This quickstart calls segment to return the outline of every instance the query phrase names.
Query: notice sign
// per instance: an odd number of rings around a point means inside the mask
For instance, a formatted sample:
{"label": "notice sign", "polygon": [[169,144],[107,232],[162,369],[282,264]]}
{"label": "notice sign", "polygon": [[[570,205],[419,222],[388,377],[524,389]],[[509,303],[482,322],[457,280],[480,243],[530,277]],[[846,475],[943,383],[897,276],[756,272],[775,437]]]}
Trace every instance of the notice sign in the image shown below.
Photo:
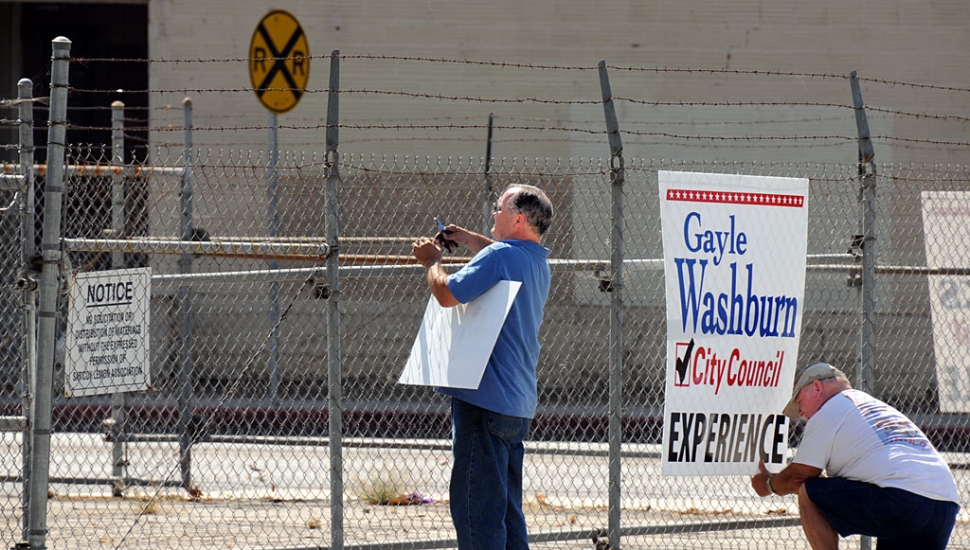
{"label": "notice sign", "polygon": [[663,239],[668,330],[667,341],[662,471],[666,475],[712,475],[755,474],[760,459],[776,472],[785,463],[789,421],[781,412],[790,397],[795,373],[803,307],[807,237],[808,180],[800,179],[660,171],[658,175]]}
{"label": "notice sign", "polygon": [[145,390],[150,384],[149,345],[151,268],[80,273],[75,276],[71,286],[66,343],[65,387],[67,396],[83,396]]}
{"label": "notice sign", "polygon": [[[928,277],[936,370],[941,413],[970,413],[970,312],[970,276],[933,274]],[[928,268],[970,269],[970,192],[922,192],[922,208],[925,249]]]}

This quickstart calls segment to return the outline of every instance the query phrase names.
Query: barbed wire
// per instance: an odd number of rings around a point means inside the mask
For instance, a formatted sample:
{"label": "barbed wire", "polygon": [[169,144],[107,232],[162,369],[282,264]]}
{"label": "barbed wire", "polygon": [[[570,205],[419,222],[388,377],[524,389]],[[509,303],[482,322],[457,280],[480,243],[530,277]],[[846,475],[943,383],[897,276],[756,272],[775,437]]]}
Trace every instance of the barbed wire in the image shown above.
{"label": "barbed wire", "polygon": [[[692,120],[688,121],[666,120],[652,121],[624,120],[621,124],[620,130],[622,134],[636,133],[632,128],[647,126],[652,127],[696,127],[767,126],[781,124],[793,124],[839,122],[855,122],[845,117],[830,116],[826,117],[775,118],[751,120],[732,120],[714,121]],[[461,120],[465,121],[482,120],[482,117],[439,117],[382,119],[382,123],[346,125],[337,125],[338,128],[371,129],[417,129],[433,127],[437,129],[452,128],[458,129],[479,128],[488,128],[488,124],[434,124],[433,121]],[[954,115],[937,115],[926,113],[904,112],[890,109],[868,108],[876,113],[909,117],[919,119],[928,119],[952,122],[970,122],[970,117]],[[125,118],[125,132],[164,131],[184,131],[185,127],[180,124],[168,124],[157,126],[132,126],[132,124],[145,124],[146,118]],[[232,129],[237,130],[268,129],[268,127],[246,125],[226,126],[193,126],[194,130]],[[493,129],[529,129],[544,128],[560,131],[583,131],[556,127],[536,126],[515,126],[493,125]],[[327,125],[313,124],[293,124],[276,126],[282,128],[304,130],[314,130],[325,129]],[[501,121],[554,122],[553,119],[529,117],[501,117]],[[204,117],[192,117],[204,120],[248,120],[252,117],[243,115],[225,117],[213,115]],[[72,128],[96,131],[112,131],[112,126],[71,126]],[[575,120],[575,124],[592,126],[602,124],[602,120]],[[0,125],[19,125],[19,120],[0,119]],[[313,118],[300,118],[296,122],[317,120]]]}
{"label": "barbed wire", "polygon": [[[335,55],[325,54],[302,56],[300,60],[329,59],[333,57],[344,60],[364,60],[397,61],[445,64],[454,64],[535,70],[578,71],[599,71],[599,65],[564,65],[426,57],[365,54],[351,55],[343,54]],[[605,64],[606,69],[617,71],[653,73],[758,76],[847,80],[852,76],[842,73],[781,71],[776,70],[672,67],[636,67]],[[162,64],[229,63],[243,63],[293,60],[294,56],[287,57],[235,58],[132,59],[128,58],[71,58],[71,63],[139,63]],[[970,88],[965,87],[918,83],[873,77],[856,76],[859,81],[882,85],[955,92],[970,92]]]}
{"label": "barbed wire", "polygon": [[[480,143],[484,146],[484,139],[469,137],[440,137],[418,136],[403,136],[401,137],[384,137],[341,139],[340,146],[357,145],[371,143],[432,143],[436,142],[449,143]],[[805,143],[801,142],[783,143],[720,143],[711,146],[718,148],[749,149],[824,148],[839,146],[842,142],[834,143]],[[604,140],[577,138],[560,138],[548,137],[541,140],[545,143],[596,144],[605,144]],[[625,142],[626,147],[634,145],[668,145],[672,146],[683,145],[682,142],[666,140],[631,140]],[[534,143],[538,140],[533,137],[526,138],[493,138],[492,144]],[[266,147],[266,141],[246,140],[242,141],[221,142],[225,145],[258,147],[262,148]],[[326,145],[325,141],[300,140],[300,145],[306,147],[318,146],[322,148]],[[169,141],[155,142],[158,147],[183,147],[183,142]]]}
{"label": "barbed wire", "polygon": [[[928,176],[909,176],[899,173],[900,170],[917,171],[931,169],[937,171],[944,170],[948,174],[946,181],[957,182],[970,182],[970,166],[959,163],[906,163],[880,162],[875,163],[880,167],[881,177],[902,181],[923,181],[929,179],[938,180],[939,176],[932,174]],[[429,177],[441,176],[442,170],[392,170],[370,167],[362,167],[354,162],[345,166],[357,170],[383,173],[390,175],[410,175]],[[538,176],[567,175],[584,176],[609,173],[609,169],[606,165],[600,170],[581,170],[564,172],[559,164],[550,172],[539,170],[534,173]],[[643,168],[635,166],[636,162],[657,160],[661,157],[645,156],[628,157],[631,162],[627,167],[632,172]],[[232,169],[243,169],[256,171],[267,167],[256,162],[240,164],[236,161]],[[510,162],[537,160],[497,154],[493,159]],[[200,162],[195,166],[203,170],[216,169],[225,165]],[[300,169],[308,169],[325,165],[325,161],[302,164],[293,168]],[[449,169],[448,174],[481,175],[480,171],[455,170]],[[72,154],[72,158],[90,157],[90,152],[79,151]],[[812,176],[813,181],[843,181],[842,177],[829,179]],[[748,145],[720,145],[716,148],[755,147]],[[965,172],[965,177],[954,177],[953,170]],[[156,201],[151,201],[147,206],[152,209],[157,202],[164,202],[164,197]],[[570,160],[596,160],[595,158],[578,157]],[[111,164],[105,156],[104,164]],[[852,179],[857,179],[857,175],[851,173]],[[485,159],[484,156],[467,158]],[[782,159],[781,163],[790,163]]]}
{"label": "barbed wire", "polygon": [[[449,101],[458,101],[480,103],[493,103],[497,104],[518,103],[552,104],[557,105],[597,105],[602,104],[602,99],[578,100],[546,99],[534,97],[518,98],[491,98],[398,91],[388,90],[366,89],[301,89],[302,94],[319,94],[324,93],[382,95]],[[276,92],[289,92],[293,88],[194,88],[125,90],[121,92],[116,90],[89,89],[69,87],[70,92],[86,94],[116,93],[133,94],[165,94],[178,93],[182,94],[197,93],[241,93]]]}
{"label": "barbed wire", "polygon": [[[719,142],[706,145],[714,149],[744,150],[820,149],[837,147],[854,139],[847,138],[843,141],[823,143],[787,142],[789,143],[752,141],[743,143]],[[347,139],[341,140],[341,145],[346,146],[374,143],[432,143],[436,142],[449,143],[484,143],[480,139],[468,137],[451,137],[443,138],[412,136],[402,137]],[[915,141],[898,143],[895,147],[915,151],[936,151],[942,148],[957,151],[965,149],[968,143],[940,141],[923,142]],[[659,139],[629,139],[625,143],[627,149],[636,146],[683,146],[684,142]],[[157,148],[184,148],[184,143],[175,141],[151,141],[132,136],[132,141],[137,141],[136,148],[154,144]],[[248,140],[244,141],[222,141],[219,147],[235,147],[266,148],[266,141]],[[571,138],[544,138],[542,143],[566,143],[592,145],[605,143],[603,141]],[[493,139],[493,144],[536,143],[536,138],[509,138],[507,139]],[[325,141],[300,141],[301,148],[325,147]],[[19,148],[16,144],[0,145],[0,149],[15,150]],[[45,151],[47,146],[36,146],[35,151]],[[873,138],[878,144],[879,138]],[[106,150],[111,146],[105,146]]]}
{"label": "barbed wire", "polygon": [[[341,139],[342,146],[376,143],[438,142],[447,143],[457,142],[464,143],[480,143],[484,146],[484,142],[481,138],[465,137],[439,137],[417,136],[404,136],[400,137],[386,137]],[[803,147],[807,148],[824,147],[832,147],[832,144],[775,144],[762,146],[741,144],[723,144],[718,146],[737,148],[759,148],[769,147],[780,148]],[[602,144],[607,142],[601,140],[578,138],[544,138],[542,143]],[[537,139],[530,137],[528,138],[493,138],[492,144],[534,143]],[[266,147],[266,141],[248,140],[244,141],[232,141],[226,145],[237,146]],[[633,141],[632,144],[679,145],[676,141]],[[322,147],[326,145],[326,141],[316,141],[300,140],[301,146],[317,146]],[[181,142],[156,142],[159,147],[183,147]]]}
{"label": "barbed wire", "polygon": [[49,102],[49,97],[36,97],[34,98],[0,99],[0,108],[10,108],[19,107],[20,104],[28,102],[45,105]]}
{"label": "barbed wire", "polygon": [[[324,93],[382,95],[457,102],[500,104],[588,105],[602,105],[602,99],[551,99],[535,97],[507,98],[492,98],[482,97],[371,89],[342,89],[338,90],[324,89],[307,89],[302,92],[308,94]],[[614,101],[647,106],[660,107],[816,107],[851,110],[856,110],[853,105],[841,103],[793,101],[742,101],[738,102],[726,101],[713,102],[703,101],[654,101],[615,96]],[[254,93],[258,91],[290,91],[290,88],[209,88],[152,90],[128,90],[123,93],[155,94],[178,93]],[[865,108],[870,111],[912,118],[922,118],[945,121],[970,122],[969,116],[914,112],[867,105]],[[70,92],[90,94],[113,92],[109,90],[88,89],[69,87]],[[110,110],[112,107],[82,106],[68,109],[83,110]],[[174,110],[170,105],[155,109]],[[140,107],[145,110],[150,108]]]}
{"label": "barbed wire", "polygon": [[[661,120],[624,120],[620,125],[693,125],[697,126],[710,125],[731,125],[766,124],[777,123],[781,124],[855,120],[846,116],[831,115],[824,116],[789,118],[764,118],[758,119],[709,121],[699,120],[683,121]],[[472,115],[456,116],[445,115],[441,116],[409,117],[380,117],[379,120],[388,123],[409,123],[435,121],[480,121],[486,118],[480,115]],[[213,114],[193,112],[192,121],[219,120],[252,120],[253,114]],[[556,118],[507,115],[493,115],[493,120],[500,121],[555,122]],[[287,113],[287,121],[299,122],[319,121],[320,117],[300,117]],[[573,121],[578,124],[603,124],[603,118],[596,119],[577,119]],[[162,107],[150,108],[170,112],[181,122],[184,114],[181,110],[177,112],[170,108]],[[145,118],[135,118],[125,117],[124,121],[137,121],[144,122]],[[104,107],[103,110],[108,111],[111,107]]]}
{"label": "barbed wire", "polygon": [[[510,98],[493,98],[400,91],[396,90],[362,89],[345,88],[341,89],[301,89],[304,94],[336,93],[346,94],[382,95],[446,101],[501,104],[526,103],[560,105],[602,105],[603,99],[549,99],[534,97]],[[613,96],[613,101],[649,106],[704,107],[763,107],[767,106],[786,107],[822,107],[854,109],[852,105],[835,103],[782,101],[772,102],[741,101],[737,102],[726,101],[720,102],[694,101],[650,101],[618,96]],[[290,92],[292,88],[181,88],[177,89],[156,89],[126,90],[122,93],[136,94],[201,93],[246,93],[271,92]],[[89,89],[69,87],[69,91],[76,93],[95,94],[117,92],[116,90]]]}
{"label": "barbed wire", "polygon": [[[280,124],[274,127],[280,129],[307,131],[317,131],[332,128],[355,130],[444,130],[489,129],[488,124],[360,124],[349,123],[332,125],[325,124],[295,125]],[[494,125],[492,129],[515,131],[556,131],[577,132],[593,134],[605,134],[606,130],[593,130],[576,127],[524,126]],[[263,125],[238,125],[234,126],[192,126],[193,131],[231,131],[235,132],[268,130],[271,126]],[[126,131],[180,132],[185,130],[183,126],[168,125],[162,126],[127,127]],[[69,129],[96,131],[111,131],[111,126],[93,126],[69,124]]]}
{"label": "barbed wire", "polygon": [[[780,124],[846,121],[854,122],[854,118],[836,115],[824,116],[789,118],[773,118],[727,120],[718,121],[694,120],[685,121],[679,120],[623,120],[621,127],[632,126],[727,126],[731,125]],[[383,117],[376,119],[384,123],[427,123],[435,121],[481,121],[485,118],[481,115],[445,116],[407,117]],[[193,113],[192,117],[194,122],[210,120],[226,121],[239,120],[250,120],[254,117],[250,114],[215,114]],[[532,123],[554,123],[560,119],[546,117],[512,116],[504,115],[494,115],[493,120],[501,122],[514,121],[522,121]],[[297,123],[309,123],[320,120],[320,117],[298,117],[287,114],[287,120]],[[602,118],[594,119],[576,119],[572,122],[581,125],[600,125],[604,123]],[[178,115],[179,123],[183,122],[181,111]],[[131,120],[144,122],[144,119],[129,119]]]}
{"label": "barbed wire", "polygon": [[[622,130],[623,135],[658,137],[685,140],[761,141],[856,141],[859,136],[837,135],[751,136],[722,136],[678,134],[658,131]],[[349,124],[279,125],[275,128],[302,131],[316,131],[334,128],[353,130],[432,130],[436,131],[457,130],[487,130],[490,126],[486,124],[357,124]],[[572,126],[549,126],[527,125],[523,126],[501,125],[491,125],[492,130],[584,133],[592,135],[603,135],[608,132],[604,129],[594,129]],[[970,145],[970,142],[954,142],[921,138],[906,138],[887,135],[871,136],[875,140],[894,140],[918,143],[958,145]],[[235,132],[268,130],[270,126],[262,125],[194,127],[192,131],[231,131]],[[127,127],[126,131],[148,131],[155,132],[184,131],[184,127],[171,126],[135,127]],[[111,127],[95,126],[68,125],[70,129],[106,131]]]}
{"label": "barbed wire", "polygon": [[[546,118],[498,116],[499,124],[485,125],[481,116],[385,119],[332,125],[314,123],[312,118],[297,119],[296,123],[277,125],[277,129],[313,132],[333,127],[351,131],[352,139],[344,139],[343,144],[383,142],[428,142],[441,141],[473,143],[481,140],[460,135],[446,137],[395,135],[410,132],[466,134],[489,129],[514,135],[494,139],[492,143],[515,143],[527,141],[597,143],[606,133],[601,120],[557,120]],[[758,125],[824,123],[844,120],[848,125],[854,117],[822,116],[785,119],[775,111],[769,118],[746,120],[653,120],[621,121],[620,133],[632,143],[655,145],[682,145],[701,142],[713,147],[754,148],[830,147],[857,140],[859,136],[836,133],[772,135],[774,128],[757,131]],[[515,104],[538,105],[596,106],[603,104],[602,98],[569,99],[540,97],[493,97],[366,88],[330,89],[302,89],[305,94],[331,93],[399,97],[448,102],[506,105]],[[830,113],[855,110],[854,105],[837,102],[785,101],[656,101],[614,95],[613,102],[641,106],[675,108],[757,109],[766,107],[782,109],[801,108],[823,109]],[[586,71],[599,70],[599,66],[533,64],[441,58],[360,54],[336,56],[343,59],[455,64],[536,70]],[[610,70],[634,72],[840,79],[847,79],[847,75],[834,73],[662,67],[630,67],[606,65]],[[73,94],[199,94],[252,93],[260,91],[292,91],[288,88],[188,88],[121,90],[117,89],[92,89],[69,87]],[[245,123],[253,117],[195,114],[196,119],[209,122],[191,128],[197,132],[216,132],[227,135],[269,130],[269,125]],[[163,124],[134,116],[125,116],[125,138],[140,146],[151,142],[144,133],[161,134],[186,131],[182,122]],[[913,150],[934,147],[965,148],[969,142],[917,136],[876,135],[873,140]],[[866,105],[866,112],[878,115],[963,123],[970,122],[970,115],[935,113]],[[124,62],[129,63],[248,63],[254,59],[238,58],[216,59],[159,59],[75,58],[72,63]],[[970,91],[964,88],[860,77],[860,81],[935,90]],[[124,107],[133,112],[182,111],[178,105]],[[108,133],[113,128],[94,124],[69,124],[69,129]],[[110,106],[83,105],[67,107],[72,112],[110,111]],[[717,127],[740,126],[746,135],[710,135],[718,132]],[[352,133],[385,132],[389,135],[371,139]],[[514,133],[537,132],[540,137],[516,138]],[[698,128],[698,133],[676,131],[683,128]],[[41,98],[37,98],[36,108],[45,109]],[[13,124],[17,121],[3,119],[0,124]],[[242,122],[235,124],[217,124],[229,120]],[[329,59],[332,55],[319,55],[318,59]],[[302,146],[314,144],[303,140]],[[178,145],[174,141],[162,145]]]}
{"label": "barbed wire", "polygon": [[955,115],[938,115],[930,113],[921,113],[869,106],[864,107],[868,113],[868,111],[920,119],[923,118],[938,120],[965,122],[970,122],[970,117]]}
{"label": "barbed wire", "polygon": [[[808,146],[810,142],[836,142],[827,144],[815,144],[816,147],[856,141],[858,136],[833,134],[780,136],[762,135],[726,136],[638,130],[624,127],[620,133],[627,137],[654,138],[665,140],[677,140],[665,142],[674,146],[685,141],[702,141],[727,143],[738,142],[782,142],[788,145],[772,144],[778,147],[791,147]],[[377,123],[373,124],[339,124],[331,126],[341,129],[360,131],[378,130],[385,131],[429,131],[488,130],[488,124],[391,124]],[[493,130],[517,132],[574,133],[601,136],[607,133],[605,129],[595,129],[573,126],[507,125],[492,125]],[[889,135],[873,135],[872,140],[912,145],[930,145],[957,148],[970,147],[970,142]],[[147,144],[151,141],[135,132],[185,132],[184,126],[170,124],[162,126],[124,127],[126,139]],[[343,144],[382,141],[457,141],[470,142],[481,141],[475,138],[439,138],[416,136],[403,137],[388,137],[369,139],[343,140]],[[237,125],[233,126],[193,126],[192,131],[209,132],[240,132],[263,131],[270,129],[268,125]],[[306,125],[277,125],[278,129],[301,131],[317,131],[331,128],[326,124],[310,124]],[[103,132],[113,131],[111,126],[100,126],[68,124],[69,129]],[[493,142],[535,141],[536,138],[523,139],[493,138]],[[576,137],[559,139],[547,138],[542,141],[567,141],[578,142]],[[692,126],[689,122],[667,122],[671,126]],[[638,125],[660,126],[665,123],[642,122]],[[17,148],[13,145],[5,148]]]}

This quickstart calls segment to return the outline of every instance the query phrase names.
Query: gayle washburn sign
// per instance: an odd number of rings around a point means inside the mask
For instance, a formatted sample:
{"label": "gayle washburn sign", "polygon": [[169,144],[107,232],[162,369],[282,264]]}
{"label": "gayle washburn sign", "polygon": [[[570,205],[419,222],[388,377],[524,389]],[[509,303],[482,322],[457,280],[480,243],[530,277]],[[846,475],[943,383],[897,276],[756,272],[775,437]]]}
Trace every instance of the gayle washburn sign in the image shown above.
{"label": "gayle washburn sign", "polygon": [[662,474],[667,475],[753,475],[762,459],[773,472],[785,465],[789,424],[782,411],[791,394],[796,367],[804,305],[809,183],[807,179],[721,174],[658,171],[667,309],[667,374],[665,386]]}
{"label": "gayle washburn sign", "polygon": [[151,268],[141,268],[96,272],[79,273],[72,279],[66,343],[65,380],[65,392],[68,397],[106,394],[146,390],[150,385],[149,341],[151,278]]}

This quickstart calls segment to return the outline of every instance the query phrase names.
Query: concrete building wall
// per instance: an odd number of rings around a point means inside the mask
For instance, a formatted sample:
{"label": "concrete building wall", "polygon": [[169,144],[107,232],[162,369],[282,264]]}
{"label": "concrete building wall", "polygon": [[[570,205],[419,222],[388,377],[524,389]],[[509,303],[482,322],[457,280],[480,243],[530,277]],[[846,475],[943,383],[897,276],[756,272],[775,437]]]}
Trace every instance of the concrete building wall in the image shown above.
{"label": "concrete building wall", "polygon": [[[960,1],[922,3],[867,1],[643,1],[637,0],[522,2],[512,0],[427,2],[376,0],[364,3],[157,0],[150,3],[150,52],[153,59],[240,59],[223,63],[152,64],[152,88],[240,90],[194,94],[197,115],[224,125],[262,126],[268,116],[251,92],[245,59],[256,22],[270,9],[281,8],[294,13],[308,35],[312,56],[323,56],[341,50],[341,88],[463,97],[575,101],[601,98],[595,64],[602,59],[617,67],[731,70],[844,75],[855,69],[863,77],[967,89],[970,85],[970,61],[965,54],[970,46],[970,5]],[[794,122],[769,131],[801,136],[810,131],[855,136],[852,112],[823,106],[852,104],[845,79],[613,70],[610,76],[614,95],[649,102],[765,102],[816,103],[821,106],[767,107],[760,112],[734,107],[694,107],[687,118],[683,109],[619,102],[620,129],[650,129],[649,121],[702,122],[741,118],[778,120],[785,112]],[[560,126],[602,130],[602,108],[595,104],[481,103],[347,92],[341,95],[341,124],[446,123],[483,125],[492,111],[499,126]],[[477,127],[466,131],[341,129],[341,151],[426,155],[484,155],[484,131]],[[498,129],[494,156],[599,157],[607,153],[604,136]],[[961,92],[863,83],[866,104],[892,110],[967,116],[968,104]],[[830,162],[851,161],[856,153],[851,144],[842,151],[719,150],[709,147],[658,144],[656,139],[627,136],[627,157],[683,158],[738,156],[803,157],[808,154]],[[967,141],[966,124],[872,113],[873,134],[951,141]],[[293,111],[279,117],[281,125],[310,126],[325,121],[329,60],[313,57],[307,95]],[[954,147],[920,148],[892,141],[877,149],[880,161],[966,163],[966,153]],[[590,70],[538,69],[359,58],[367,55],[485,61],[586,68]],[[322,129],[281,131],[281,147],[322,150]],[[200,144],[264,144],[265,131],[257,130],[200,135]],[[152,94],[153,105],[179,105],[183,94]],[[844,115],[845,120],[817,121],[819,112]],[[703,132],[703,126],[686,126],[679,133]]]}

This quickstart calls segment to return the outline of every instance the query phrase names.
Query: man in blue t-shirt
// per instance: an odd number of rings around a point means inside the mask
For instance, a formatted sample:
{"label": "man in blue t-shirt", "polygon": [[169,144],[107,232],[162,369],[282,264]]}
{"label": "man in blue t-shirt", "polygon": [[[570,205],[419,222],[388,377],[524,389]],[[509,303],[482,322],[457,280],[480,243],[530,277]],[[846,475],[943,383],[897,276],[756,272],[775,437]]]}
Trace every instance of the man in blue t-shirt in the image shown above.
{"label": "man in blue t-shirt", "polygon": [[[452,396],[453,468],[450,487],[451,511],[460,549],[528,549],[528,537],[522,506],[523,441],[528,434],[537,403],[536,368],[540,347],[538,335],[550,286],[551,274],[547,259],[549,251],[540,244],[541,237],[548,230],[553,214],[552,203],[541,189],[527,185],[513,185],[506,189],[493,208],[492,239],[454,225],[434,239],[420,238],[413,244],[412,253],[427,270],[427,279],[432,294],[443,308],[471,302],[502,280],[522,282],[499,335],[478,389],[436,388],[438,392]],[[476,255],[463,269],[449,276],[441,264],[443,238],[465,246]]]}

